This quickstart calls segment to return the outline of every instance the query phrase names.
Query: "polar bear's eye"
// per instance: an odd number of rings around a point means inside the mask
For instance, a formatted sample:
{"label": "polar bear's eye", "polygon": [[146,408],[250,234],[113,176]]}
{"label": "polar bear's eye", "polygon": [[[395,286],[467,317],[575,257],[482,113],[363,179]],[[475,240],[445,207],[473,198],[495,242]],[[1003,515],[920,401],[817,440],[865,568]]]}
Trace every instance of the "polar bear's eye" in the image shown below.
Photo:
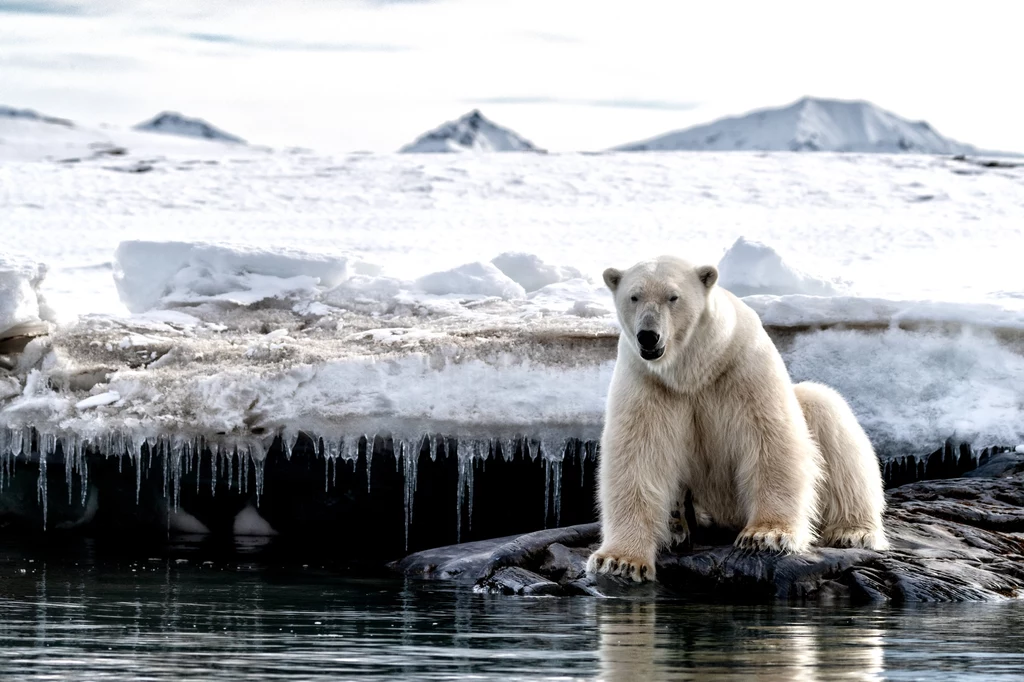
{"label": "polar bear's eye", "polygon": [[638,301],[638,297],[636,295],[632,295],[629,299],[633,302],[637,302]]}
{"label": "polar bear's eye", "polygon": [[678,300],[679,296],[677,295],[671,295],[669,299],[670,302],[674,302]]}

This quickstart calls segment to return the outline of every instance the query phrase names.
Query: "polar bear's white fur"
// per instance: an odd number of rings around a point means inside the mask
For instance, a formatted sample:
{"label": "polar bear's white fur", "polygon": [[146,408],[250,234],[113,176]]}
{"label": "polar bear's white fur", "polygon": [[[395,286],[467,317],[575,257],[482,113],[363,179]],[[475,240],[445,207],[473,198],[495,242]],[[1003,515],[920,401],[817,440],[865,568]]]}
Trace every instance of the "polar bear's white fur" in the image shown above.
{"label": "polar bear's white fur", "polygon": [[588,561],[588,571],[630,577],[637,580],[653,579],[658,548],[689,533],[680,510],[682,496],[689,490],[698,522],[737,528],[737,547],[803,553],[818,537],[824,544],[886,549],[881,517],[885,502],[879,466],[870,443],[847,404],[837,392],[812,382],[793,385],[780,355],[752,309],[716,283],[718,274],[714,266],[696,266],[677,258],[663,257],[622,271],[608,268],[603,277],[614,295],[621,328],[618,356],[608,397],[600,457],[599,490],[603,543]]}

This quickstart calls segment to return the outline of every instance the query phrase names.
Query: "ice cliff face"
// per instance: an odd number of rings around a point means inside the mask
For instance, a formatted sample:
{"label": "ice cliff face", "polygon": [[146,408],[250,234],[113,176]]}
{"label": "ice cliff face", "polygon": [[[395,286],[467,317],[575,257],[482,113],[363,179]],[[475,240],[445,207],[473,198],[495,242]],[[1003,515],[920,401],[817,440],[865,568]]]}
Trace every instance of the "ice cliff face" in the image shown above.
{"label": "ice cliff face", "polygon": [[733,150],[787,151],[830,151],[834,152],[955,154],[976,153],[977,149],[942,136],[923,121],[909,121],[867,102],[821,99],[807,97],[785,107],[761,110],[670,133],[644,141],[620,146],[618,151],[659,151],[682,150],[726,151]]}
{"label": "ice cliff face", "polygon": [[219,129],[205,121],[201,119],[188,117],[176,112],[163,112],[152,119],[135,126],[136,130],[151,132],[155,132],[241,144],[246,143],[243,139]]}
{"label": "ice cliff face", "polygon": [[402,148],[401,153],[440,153],[470,151],[488,152],[527,151],[543,151],[511,130],[499,126],[486,118],[476,109],[454,121],[450,121],[418,138],[412,143]]}

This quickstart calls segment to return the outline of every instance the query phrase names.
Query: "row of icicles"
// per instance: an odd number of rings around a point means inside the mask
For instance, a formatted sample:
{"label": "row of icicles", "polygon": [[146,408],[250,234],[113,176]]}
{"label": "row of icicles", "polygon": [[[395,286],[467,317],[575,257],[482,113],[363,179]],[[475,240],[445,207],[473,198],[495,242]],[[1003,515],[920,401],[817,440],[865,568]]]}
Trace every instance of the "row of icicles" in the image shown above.
{"label": "row of icicles", "polygon": [[[162,456],[163,495],[170,498],[172,508],[177,512],[183,476],[199,469],[203,452],[209,452],[211,459],[211,496],[215,495],[217,480],[225,480],[228,487],[247,494],[250,466],[254,472],[257,507],[264,486],[264,463],[272,438],[253,437],[208,439],[201,436],[189,438],[167,435],[147,435],[113,432],[97,438],[87,438],[72,434],[40,433],[28,427],[21,429],[0,429],[0,493],[14,474],[17,457],[37,455],[38,467],[37,498],[42,508],[44,529],[47,523],[47,462],[59,449],[63,454],[69,504],[73,503],[73,475],[79,475],[81,503],[85,507],[88,493],[88,452],[98,452],[108,457],[117,457],[120,472],[125,456],[133,462],[136,479],[136,504],[139,500],[143,467],[149,473],[158,454]],[[339,461],[353,463],[359,459],[361,439],[366,460],[368,493],[371,486],[371,467],[377,439],[392,444],[397,470],[404,474],[405,542],[407,547],[417,483],[417,464],[423,447],[428,446],[430,459],[435,462],[439,449],[458,461],[457,510],[457,540],[461,541],[462,519],[464,508],[471,525],[473,512],[473,479],[475,463],[499,456],[510,462],[518,450],[531,459],[542,456],[545,466],[545,523],[553,509],[556,525],[560,524],[562,463],[571,439],[539,440],[523,437],[461,441],[456,438],[433,435],[411,438],[363,435],[349,438],[326,438],[311,435],[317,457],[325,461],[325,492],[335,483]],[[280,433],[283,452],[289,460],[300,434],[296,430]],[[595,459],[596,451],[589,441],[581,450],[581,457]],[[200,488],[200,477],[196,475],[196,493]]]}

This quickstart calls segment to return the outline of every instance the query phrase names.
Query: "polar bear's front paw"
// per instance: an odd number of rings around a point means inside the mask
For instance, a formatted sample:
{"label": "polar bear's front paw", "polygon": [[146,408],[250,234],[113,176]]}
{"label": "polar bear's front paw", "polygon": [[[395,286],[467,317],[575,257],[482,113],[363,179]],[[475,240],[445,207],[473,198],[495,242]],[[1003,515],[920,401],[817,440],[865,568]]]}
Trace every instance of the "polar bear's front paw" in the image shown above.
{"label": "polar bear's front paw", "polygon": [[606,550],[602,548],[593,553],[587,563],[587,573],[591,575],[600,574],[618,576],[638,582],[643,582],[649,580],[654,580],[655,574],[654,562],[612,550]]}
{"label": "polar bear's front paw", "polygon": [[741,531],[735,541],[734,545],[739,548],[757,551],[770,551],[787,554],[803,552],[806,548],[806,543],[799,542],[793,532],[784,529],[768,526],[748,526]]}

